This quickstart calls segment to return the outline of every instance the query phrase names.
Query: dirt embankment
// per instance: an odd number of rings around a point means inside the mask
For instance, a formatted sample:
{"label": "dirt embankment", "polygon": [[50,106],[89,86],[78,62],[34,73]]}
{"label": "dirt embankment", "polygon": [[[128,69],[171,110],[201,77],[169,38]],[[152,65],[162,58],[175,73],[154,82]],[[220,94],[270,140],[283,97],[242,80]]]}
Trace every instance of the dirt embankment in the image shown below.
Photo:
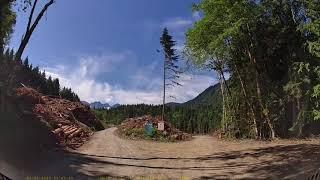
{"label": "dirt embankment", "polygon": [[[94,130],[100,130],[104,129],[102,125],[88,107],[83,105],[79,102],[71,102],[57,97],[45,96],[33,89],[29,88],[18,88],[8,97],[5,103],[5,111],[0,111],[0,172],[5,175],[13,179],[25,179],[27,175],[42,176],[50,175],[53,176],[58,175],[61,170],[53,166],[56,166],[62,169],[68,168],[63,166],[65,158],[58,153],[52,153],[48,151],[62,150],[61,146],[71,148],[76,148],[83,144],[93,134]],[[66,174],[64,172],[60,175]]]}

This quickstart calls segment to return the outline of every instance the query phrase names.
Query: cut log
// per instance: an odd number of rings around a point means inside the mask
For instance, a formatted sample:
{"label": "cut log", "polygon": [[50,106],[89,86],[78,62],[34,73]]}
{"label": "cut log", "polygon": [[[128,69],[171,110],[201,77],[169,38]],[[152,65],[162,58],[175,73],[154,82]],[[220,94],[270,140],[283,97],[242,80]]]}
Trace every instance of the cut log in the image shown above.
{"label": "cut log", "polygon": [[78,135],[82,132],[82,129],[79,129],[77,130],[68,136],[70,138],[72,138]]}
{"label": "cut log", "polygon": [[67,132],[70,130],[74,128],[74,126],[70,126],[62,131]]}
{"label": "cut log", "polygon": [[65,134],[75,129],[78,129],[74,127],[72,127],[64,131]]}
{"label": "cut log", "polygon": [[79,128],[74,128],[70,130],[64,133],[66,134],[64,135],[68,136],[77,130]]}
{"label": "cut log", "polygon": [[68,125],[63,125],[65,126],[60,127],[64,130],[69,127],[71,126]]}
{"label": "cut log", "polygon": [[53,133],[56,134],[57,134],[63,131],[63,129],[62,128],[58,128],[54,130]]}

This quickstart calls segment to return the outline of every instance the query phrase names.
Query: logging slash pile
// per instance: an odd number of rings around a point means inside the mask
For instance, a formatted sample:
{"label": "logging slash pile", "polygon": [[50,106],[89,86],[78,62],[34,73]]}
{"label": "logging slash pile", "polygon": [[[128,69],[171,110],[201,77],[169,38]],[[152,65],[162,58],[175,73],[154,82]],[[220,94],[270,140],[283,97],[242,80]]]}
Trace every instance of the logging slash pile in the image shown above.
{"label": "logging slash pile", "polygon": [[45,124],[54,136],[55,136],[58,143],[63,146],[71,148],[76,148],[82,145],[92,134],[94,130],[100,130],[104,129],[102,124],[90,110],[90,108],[86,106],[79,102],[73,102],[57,97],[49,96],[45,96],[35,90],[31,88],[24,87],[16,89],[16,100],[20,105],[23,109],[23,113],[37,119],[41,122]]}
{"label": "logging slash pile", "polygon": [[[118,127],[120,135],[123,135],[130,138],[135,139],[146,137],[145,135],[140,137],[138,132],[145,133],[145,128],[147,123],[151,123],[156,132],[153,138],[151,139],[155,140],[159,140],[159,137],[171,141],[180,141],[189,140],[191,139],[191,135],[183,132],[177,129],[171,124],[167,121],[162,121],[162,117],[153,117],[149,115],[144,116],[132,118],[128,118]],[[159,131],[158,128],[158,124],[160,123],[164,123],[164,130]]]}

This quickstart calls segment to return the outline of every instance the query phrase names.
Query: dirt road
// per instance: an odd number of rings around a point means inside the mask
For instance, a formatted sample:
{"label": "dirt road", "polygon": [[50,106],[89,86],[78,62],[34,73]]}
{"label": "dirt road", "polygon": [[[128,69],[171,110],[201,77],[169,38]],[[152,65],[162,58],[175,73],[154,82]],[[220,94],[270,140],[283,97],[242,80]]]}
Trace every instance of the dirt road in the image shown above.
{"label": "dirt road", "polygon": [[178,178],[192,179],[195,178],[250,178],[254,179],[261,178],[286,178],[291,179],[305,172],[311,171],[320,166],[320,141],[306,142],[296,142],[280,141],[275,143],[259,142],[253,141],[229,142],[217,140],[209,136],[197,136],[191,141],[176,143],[158,143],[146,141],[134,141],[121,139],[114,135],[115,127],[107,130],[96,133],[89,142],[79,149],[77,153],[89,155],[89,162],[85,162],[80,166],[79,170],[83,173],[90,176],[104,176],[125,177]]}
{"label": "dirt road", "polygon": [[77,179],[96,179],[99,177],[111,177],[133,179],[138,179],[142,177],[149,179],[300,179],[307,174],[314,172],[320,165],[320,140],[304,141],[287,141],[282,140],[274,142],[260,142],[247,140],[238,142],[217,140],[209,136],[195,136],[193,140],[185,142],[173,143],[158,143],[147,141],[134,141],[122,139],[114,134],[116,128],[111,128],[106,130],[98,132],[84,145],[76,151],[53,156],[49,166],[43,167],[40,173],[35,175],[66,176],[71,176]]}

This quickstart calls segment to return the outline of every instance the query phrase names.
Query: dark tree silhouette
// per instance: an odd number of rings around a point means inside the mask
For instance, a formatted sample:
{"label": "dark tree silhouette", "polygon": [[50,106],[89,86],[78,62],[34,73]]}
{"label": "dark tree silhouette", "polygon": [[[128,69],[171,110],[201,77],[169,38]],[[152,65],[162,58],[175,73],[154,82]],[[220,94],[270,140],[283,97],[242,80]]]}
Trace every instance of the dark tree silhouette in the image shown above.
{"label": "dark tree silhouette", "polygon": [[48,9],[55,1],[53,0],[51,0],[45,4],[45,5],[37,16],[33,23],[32,24],[34,12],[37,5],[38,0],[34,0],[34,1],[30,14],[28,21],[28,23],[25,34],[24,35],[22,40],[15,57],[18,60],[20,60],[25,49],[34,31],[44,14]]}

